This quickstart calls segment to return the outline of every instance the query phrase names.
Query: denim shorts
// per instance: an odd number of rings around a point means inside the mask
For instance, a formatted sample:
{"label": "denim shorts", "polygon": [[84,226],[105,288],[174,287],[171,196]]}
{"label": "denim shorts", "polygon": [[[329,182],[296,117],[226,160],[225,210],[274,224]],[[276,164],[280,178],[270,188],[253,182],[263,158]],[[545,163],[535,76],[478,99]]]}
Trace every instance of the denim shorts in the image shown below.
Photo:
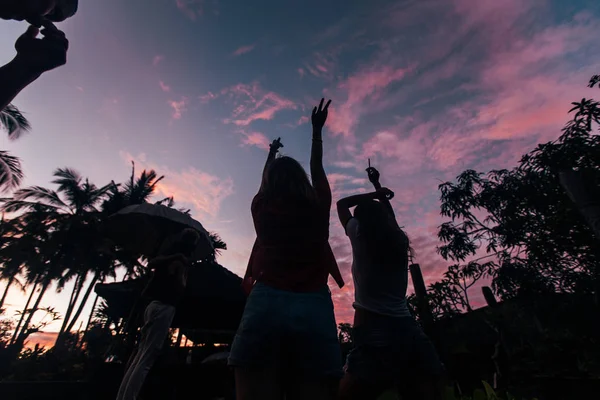
{"label": "denim shorts", "polygon": [[412,317],[401,317],[397,318],[380,316],[371,318],[359,326],[354,328],[354,340],[355,346],[347,357],[345,369],[351,375],[372,384],[396,384],[408,379],[423,377],[436,377],[444,375],[444,368],[432,343]]}
{"label": "denim shorts", "polygon": [[248,298],[241,322],[232,346],[228,364],[235,367],[266,367],[283,368],[296,374],[314,377],[343,377],[343,364],[330,290],[325,286],[322,290],[315,292],[301,293],[279,290],[257,282]]}

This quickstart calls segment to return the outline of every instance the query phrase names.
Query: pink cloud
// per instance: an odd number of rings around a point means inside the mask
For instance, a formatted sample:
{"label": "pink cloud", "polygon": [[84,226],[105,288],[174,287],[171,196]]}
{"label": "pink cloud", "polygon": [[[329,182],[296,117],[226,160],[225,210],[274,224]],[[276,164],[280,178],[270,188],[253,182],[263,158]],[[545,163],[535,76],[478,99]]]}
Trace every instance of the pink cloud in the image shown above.
{"label": "pink cloud", "polygon": [[189,101],[187,97],[181,97],[180,101],[170,100],[168,102],[169,105],[172,109],[171,118],[175,120],[180,120],[183,114],[183,113],[187,111],[187,108],[189,104]]}
{"label": "pink cloud", "polygon": [[310,120],[311,119],[307,116],[301,116],[298,121],[297,120],[296,126],[299,126],[308,123]]}
{"label": "pink cloud", "polygon": [[217,98],[219,94],[215,94],[209,91],[206,94],[199,96],[200,101],[204,104],[205,104]]}
{"label": "pink cloud", "polygon": [[297,108],[296,104],[292,101],[274,92],[264,90],[256,81],[251,84],[239,84],[222,90],[220,95],[226,95],[232,102],[234,107],[231,117],[226,119],[224,122],[233,124],[239,126],[248,126],[253,122],[259,120],[272,120],[277,113],[284,110],[291,110]]}
{"label": "pink cloud", "polygon": [[166,84],[161,80],[160,82],[159,80],[159,85],[162,91],[165,92],[169,92],[171,91],[171,87],[170,86]]}
{"label": "pink cloud", "polygon": [[362,154],[358,159],[367,159],[377,155],[385,158],[389,158],[393,159],[398,167],[395,171],[397,172],[401,171],[405,173],[415,172],[420,170],[426,160],[427,147],[423,138],[415,134],[405,136],[399,133],[390,131],[382,131],[377,133],[363,144],[362,149]]}
{"label": "pink cloud", "polygon": [[231,177],[221,178],[191,167],[175,170],[167,166],[148,161],[145,153],[134,156],[126,152],[120,152],[122,159],[128,162],[135,161],[137,166],[141,169],[153,169],[167,177],[157,185],[156,198],[174,196],[176,203],[191,207],[193,215],[198,218],[213,221],[218,218],[222,202],[234,193],[234,185]]}
{"label": "pink cloud", "polygon": [[160,55],[156,55],[153,59],[153,63],[152,61],[153,66],[157,66],[164,60],[164,56]]}
{"label": "pink cloud", "polygon": [[243,46],[235,50],[232,54],[232,56],[238,56],[249,53],[254,50],[255,46],[255,44],[250,44],[252,45]]}
{"label": "pink cloud", "polygon": [[317,52],[311,55],[310,61],[306,62],[303,69],[302,75],[303,76],[305,71],[316,77],[322,79],[333,80],[337,65],[337,58],[339,54],[339,48],[334,48],[327,52]]}
{"label": "pink cloud", "polygon": [[[414,68],[410,67],[402,68],[393,67],[386,65],[381,66],[375,65],[362,69],[337,85],[336,94],[332,95],[336,101],[332,104],[330,116],[328,122],[328,129],[335,135],[342,135],[346,138],[354,136],[354,130],[360,120],[361,116],[369,113],[369,104],[375,100],[382,96],[388,86],[403,79]],[[338,100],[345,97],[345,100]]]}
{"label": "pink cloud", "polygon": [[246,132],[243,130],[238,131],[244,136],[242,140],[242,145],[244,146],[248,145],[257,147],[264,150],[269,150],[270,140],[263,133],[259,132]]}
{"label": "pink cloud", "polygon": [[203,15],[204,11],[203,7],[204,5],[204,0],[175,0],[176,5],[179,10],[183,13],[190,19],[194,21],[199,17]]}
{"label": "pink cloud", "polygon": [[297,71],[300,77],[300,78],[304,77],[305,74],[305,70],[302,68],[298,68]]}
{"label": "pink cloud", "polygon": [[219,0],[214,0],[210,1],[206,0],[175,0],[175,3],[178,9],[191,20],[194,21],[211,11],[213,15],[218,16],[220,13],[218,6]]}

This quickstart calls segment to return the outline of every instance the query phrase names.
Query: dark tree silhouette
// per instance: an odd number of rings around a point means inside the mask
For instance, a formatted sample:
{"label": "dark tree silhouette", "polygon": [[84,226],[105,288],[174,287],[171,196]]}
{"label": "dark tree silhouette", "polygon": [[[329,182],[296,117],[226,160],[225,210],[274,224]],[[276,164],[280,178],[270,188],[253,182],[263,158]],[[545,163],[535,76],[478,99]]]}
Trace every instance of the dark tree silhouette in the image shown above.
{"label": "dark tree silhouette", "polygon": [[[454,262],[441,281],[430,286],[429,291],[434,313],[439,316],[471,310],[467,289],[481,278],[490,278],[495,292],[504,299],[527,293],[534,294],[554,292],[565,293],[592,293],[596,284],[600,254],[592,231],[560,185],[558,172],[571,169],[583,171],[590,186],[600,188],[600,137],[593,132],[600,120],[600,103],[584,98],[570,110],[574,116],[565,126],[560,137],[555,141],[539,145],[532,151],[524,155],[517,166],[511,170],[496,170],[485,174],[470,170],[461,173],[455,182],[446,182],[440,185],[442,215],[451,219],[440,226],[438,236],[443,243],[438,249],[443,258]],[[590,80],[589,86],[594,88],[600,81],[597,75]]]}
{"label": "dark tree silhouette", "polygon": [[[0,151],[0,191],[13,189],[19,186],[23,178],[23,174],[21,164],[19,159],[5,151]],[[18,139],[22,133],[29,131],[31,127],[28,121],[22,113],[13,105],[10,104],[0,111],[0,127],[3,127],[7,132],[10,140]]]}

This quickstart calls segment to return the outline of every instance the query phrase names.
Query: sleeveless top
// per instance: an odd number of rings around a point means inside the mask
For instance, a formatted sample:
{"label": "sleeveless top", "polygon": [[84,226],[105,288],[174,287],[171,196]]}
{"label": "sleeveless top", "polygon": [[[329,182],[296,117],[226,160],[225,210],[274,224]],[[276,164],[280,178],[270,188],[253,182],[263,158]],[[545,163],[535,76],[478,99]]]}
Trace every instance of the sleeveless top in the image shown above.
{"label": "sleeveless top", "polygon": [[267,200],[259,193],[252,202],[252,212],[257,238],[254,244],[246,272],[246,278],[251,277],[253,282],[258,281],[278,289],[299,292],[316,291],[327,285],[329,274],[335,279],[339,287],[343,286],[343,280],[329,242],[329,211],[297,201]]}

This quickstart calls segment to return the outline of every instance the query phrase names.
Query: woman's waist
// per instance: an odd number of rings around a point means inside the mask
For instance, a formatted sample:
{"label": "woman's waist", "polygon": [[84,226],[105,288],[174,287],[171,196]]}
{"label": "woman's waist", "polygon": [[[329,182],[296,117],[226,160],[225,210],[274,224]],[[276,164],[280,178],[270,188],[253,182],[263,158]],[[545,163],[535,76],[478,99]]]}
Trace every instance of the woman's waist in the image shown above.
{"label": "woman's waist", "polygon": [[251,292],[251,296],[262,296],[295,297],[299,295],[304,295],[309,296],[313,295],[330,297],[331,293],[327,284],[322,282],[302,288],[295,288],[284,285],[280,285],[275,282],[263,281],[261,280],[256,283]]}
{"label": "woman's waist", "polygon": [[408,309],[408,307],[395,309],[378,307],[370,307],[356,302],[353,304],[355,309],[354,322],[355,327],[363,326],[376,327],[374,326],[385,327],[392,327],[401,325],[407,322],[407,319],[414,320]]}

